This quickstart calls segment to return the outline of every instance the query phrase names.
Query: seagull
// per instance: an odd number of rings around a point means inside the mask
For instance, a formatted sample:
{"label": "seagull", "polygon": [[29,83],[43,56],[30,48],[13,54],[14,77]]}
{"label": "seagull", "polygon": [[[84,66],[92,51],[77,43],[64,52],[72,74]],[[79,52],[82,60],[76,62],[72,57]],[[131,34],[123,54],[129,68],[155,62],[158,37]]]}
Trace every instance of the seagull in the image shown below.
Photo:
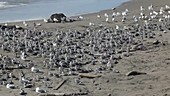
{"label": "seagull", "polygon": [[26,28],[28,25],[24,20],[23,23]]}
{"label": "seagull", "polygon": [[33,67],[31,68],[31,72],[39,72],[41,71],[37,68]]}
{"label": "seagull", "polygon": [[130,10],[126,9],[125,8],[125,12],[128,12]]}
{"label": "seagull", "polygon": [[36,26],[42,26],[42,24],[40,23],[36,23]]}
{"label": "seagull", "polygon": [[115,18],[112,18],[112,21],[115,21]]}
{"label": "seagull", "polygon": [[116,16],[120,16],[121,15],[119,11],[118,13],[117,11]]}
{"label": "seagull", "polygon": [[106,22],[108,23],[109,22],[109,18],[106,18]]}
{"label": "seagull", "polygon": [[161,15],[164,13],[161,11],[158,13]]}
{"label": "seagull", "polygon": [[122,16],[126,16],[127,14],[127,12],[125,10],[123,13],[122,11]]}
{"label": "seagull", "polygon": [[24,83],[24,88],[32,88],[33,86],[33,84],[28,83]]}
{"label": "seagull", "polygon": [[7,83],[6,88],[11,89],[15,89],[15,85],[13,84],[8,84]]}
{"label": "seagull", "polygon": [[8,23],[3,24],[6,26],[8,26]]}
{"label": "seagull", "polygon": [[122,21],[123,22],[125,22],[126,18],[127,17],[123,16]]}
{"label": "seagull", "polygon": [[21,77],[21,82],[26,83],[30,83],[32,82],[24,77]]}
{"label": "seagull", "polygon": [[35,91],[38,93],[46,93],[47,91],[43,89],[41,89],[38,87],[37,86]]}
{"label": "seagull", "polygon": [[164,20],[161,18],[159,18],[159,22],[162,22]]}
{"label": "seagull", "polygon": [[116,15],[116,13],[114,11],[112,14],[112,17],[115,17]]}
{"label": "seagull", "polygon": [[27,93],[22,89],[24,88],[20,88],[19,96],[20,95],[26,95]]}
{"label": "seagull", "polygon": [[56,18],[53,18],[54,23],[55,22],[56,22],[60,21]]}
{"label": "seagull", "polygon": [[109,60],[108,63],[105,65],[109,68],[113,67],[112,66],[111,62]]}
{"label": "seagull", "polygon": [[154,11],[153,10],[153,14],[158,15],[158,12]]}
{"label": "seagull", "polygon": [[20,56],[22,60],[26,60],[26,56],[25,52],[22,52],[21,56]]}
{"label": "seagull", "polygon": [[160,9],[160,12],[164,12],[164,8],[162,6]]}
{"label": "seagull", "polygon": [[170,11],[167,12],[170,14]]}
{"label": "seagull", "polygon": [[83,20],[85,18],[82,16],[78,16],[79,21],[80,20]]}
{"label": "seagull", "polygon": [[19,25],[15,25],[15,27],[18,28],[16,29],[21,28]]}
{"label": "seagull", "polygon": [[170,9],[170,6],[166,5],[165,4],[165,9]]}
{"label": "seagull", "polygon": [[106,12],[104,15],[107,19],[109,16]]}
{"label": "seagull", "polygon": [[117,24],[116,26],[116,30],[119,30],[119,26]]}
{"label": "seagull", "polygon": [[110,8],[113,10],[117,9],[114,7],[115,8]]}
{"label": "seagull", "polygon": [[143,11],[145,10],[142,5],[141,7],[140,5],[140,10]]}
{"label": "seagull", "polygon": [[101,16],[99,15],[97,15],[97,18],[101,18]]}
{"label": "seagull", "polygon": [[47,19],[43,19],[44,23],[48,23],[48,20]]}
{"label": "seagull", "polygon": [[153,6],[152,3],[149,7],[148,5],[148,10],[153,10]]}
{"label": "seagull", "polygon": [[94,23],[90,22],[89,21],[89,26],[94,26]]}

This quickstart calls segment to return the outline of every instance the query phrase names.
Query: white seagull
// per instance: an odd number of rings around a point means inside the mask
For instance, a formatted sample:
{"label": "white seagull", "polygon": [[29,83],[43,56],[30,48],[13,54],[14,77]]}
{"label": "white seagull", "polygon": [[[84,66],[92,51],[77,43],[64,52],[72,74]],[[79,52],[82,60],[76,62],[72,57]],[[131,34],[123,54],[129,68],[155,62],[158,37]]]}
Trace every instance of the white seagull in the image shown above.
{"label": "white seagull", "polygon": [[15,85],[13,84],[8,84],[7,83],[6,88],[10,89],[14,89],[15,87]]}
{"label": "white seagull", "polygon": [[106,18],[106,22],[108,23],[109,22],[109,18]]}
{"label": "white seagull", "polygon": [[107,19],[109,16],[106,12],[104,15]]}
{"label": "white seagull", "polygon": [[35,91],[38,93],[46,93],[47,91],[43,89],[41,89],[38,87],[37,86]]}
{"label": "white seagull", "polygon": [[29,25],[25,22],[27,21],[23,21],[24,26],[27,27]]}
{"label": "white seagull", "polygon": [[99,15],[97,15],[97,18],[101,18],[101,16]]}
{"label": "white seagull", "polygon": [[40,72],[40,69],[33,67],[31,68],[31,72]]}
{"label": "white seagull", "polygon": [[48,20],[47,19],[43,19],[44,23],[48,23]]}

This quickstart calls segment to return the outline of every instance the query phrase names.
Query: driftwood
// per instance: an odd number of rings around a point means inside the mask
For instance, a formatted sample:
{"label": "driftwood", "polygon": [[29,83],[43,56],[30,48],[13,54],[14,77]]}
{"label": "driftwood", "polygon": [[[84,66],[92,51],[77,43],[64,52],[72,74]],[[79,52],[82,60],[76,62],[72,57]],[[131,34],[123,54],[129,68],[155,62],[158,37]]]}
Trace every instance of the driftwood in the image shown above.
{"label": "driftwood", "polygon": [[103,75],[98,75],[88,74],[80,73],[79,76],[83,78],[83,77],[86,78],[92,78],[101,77]]}
{"label": "driftwood", "polygon": [[68,79],[64,79],[66,80],[62,80],[54,89],[54,90],[58,90]]}
{"label": "driftwood", "polygon": [[146,75],[148,73],[135,71],[131,71],[125,74],[128,76],[132,76],[141,75]]}
{"label": "driftwood", "polygon": [[80,93],[74,92],[76,93],[54,93],[42,94],[38,95],[41,96],[75,96],[86,95],[87,96],[89,94],[86,92],[78,92]]}

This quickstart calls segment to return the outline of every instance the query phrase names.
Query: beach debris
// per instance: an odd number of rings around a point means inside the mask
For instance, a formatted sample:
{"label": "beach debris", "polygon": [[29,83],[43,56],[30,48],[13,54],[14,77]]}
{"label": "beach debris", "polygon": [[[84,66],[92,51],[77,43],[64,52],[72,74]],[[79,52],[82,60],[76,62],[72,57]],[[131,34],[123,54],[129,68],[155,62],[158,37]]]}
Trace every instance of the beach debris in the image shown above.
{"label": "beach debris", "polygon": [[40,96],[79,96],[83,95],[87,96],[89,94],[86,92],[76,92],[72,93],[53,93],[43,94],[38,95]]}
{"label": "beach debris", "polygon": [[78,75],[82,78],[95,78],[103,76],[101,75],[96,75],[83,73],[81,73]]}
{"label": "beach debris", "polygon": [[62,21],[63,16],[65,18],[64,21],[66,21],[66,15],[62,13],[54,13],[56,14],[52,14],[48,20],[49,23],[61,23]]}
{"label": "beach debris", "polygon": [[148,73],[136,71],[131,71],[127,73],[126,72],[126,76],[131,76],[142,75],[146,75]]}
{"label": "beach debris", "polygon": [[131,50],[133,51],[140,50],[145,50],[146,49],[144,45],[145,44],[140,43],[140,44],[133,45]]}
{"label": "beach debris", "polygon": [[54,89],[54,90],[58,90],[68,79],[64,79],[66,80],[62,80]]}

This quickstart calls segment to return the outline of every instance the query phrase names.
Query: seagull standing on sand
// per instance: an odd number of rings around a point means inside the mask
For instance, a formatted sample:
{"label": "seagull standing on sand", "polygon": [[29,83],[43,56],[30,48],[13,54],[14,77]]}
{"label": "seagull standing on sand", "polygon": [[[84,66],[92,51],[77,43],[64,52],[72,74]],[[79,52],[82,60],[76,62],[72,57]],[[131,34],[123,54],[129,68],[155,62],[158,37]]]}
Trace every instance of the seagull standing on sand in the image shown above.
{"label": "seagull standing on sand", "polygon": [[82,16],[78,16],[79,21],[80,20],[83,20],[85,18]]}
{"label": "seagull standing on sand", "polygon": [[47,19],[43,19],[44,23],[48,23],[48,20]]}
{"label": "seagull standing on sand", "polygon": [[21,57],[22,60],[26,60],[26,56],[25,52],[22,52]]}
{"label": "seagull standing on sand", "polygon": [[37,67],[36,69],[34,66],[31,68],[31,72],[39,72],[40,71]]}
{"label": "seagull standing on sand", "polygon": [[140,5],[140,10],[143,11],[145,10],[142,5],[141,7]]}
{"label": "seagull standing on sand", "polygon": [[170,6],[166,5],[165,4],[165,9],[170,9]]}
{"label": "seagull standing on sand", "polygon": [[89,26],[94,26],[95,24],[91,22],[89,22]]}
{"label": "seagull standing on sand", "polygon": [[149,11],[153,10],[153,6],[152,3],[149,7],[148,5],[148,9]]}
{"label": "seagull standing on sand", "polygon": [[3,24],[6,26],[8,26],[8,23]]}
{"label": "seagull standing on sand", "polygon": [[127,14],[127,12],[125,10],[123,13],[122,11],[122,16],[126,16]]}
{"label": "seagull standing on sand", "polygon": [[112,19],[113,23],[115,20],[115,18],[113,16]]}
{"label": "seagull standing on sand", "polygon": [[122,21],[123,22],[125,22],[126,18],[127,17],[123,16]]}
{"label": "seagull standing on sand", "polygon": [[113,67],[112,66],[110,59],[106,65],[108,69],[109,67],[109,69]]}
{"label": "seagull standing on sand", "polygon": [[15,87],[15,85],[13,84],[8,84],[7,83],[6,88],[10,89],[14,89]]}
{"label": "seagull standing on sand", "polygon": [[20,95],[26,95],[27,93],[22,89],[24,88],[20,88],[19,96]]}
{"label": "seagull standing on sand", "polygon": [[15,25],[15,27],[18,28],[16,29],[21,28],[19,25]]}
{"label": "seagull standing on sand", "polygon": [[109,16],[106,12],[104,15],[107,19]]}
{"label": "seagull standing on sand", "polygon": [[109,18],[106,18],[105,22],[106,20],[107,24],[109,22]]}
{"label": "seagull standing on sand", "polygon": [[101,17],[98,13],[97,18],[101,18]]}
{"label": "seagull standing on sand", "polygon": [[38,93],[46,93],[47,91],[43,89],[41,89],[38,87],[37,86],[35,91]]}
{"label": "seagull standing on sand", "polygon": [[125,12],[129,12],[129,10],[127,9],[125,9]]}
{"label": "seagull standing on sand", "polygon": [[23,23],[26,28],[28,25],[24,20]]}
{"label": "seagull standing on sand", "polygon": [[60,21],[56,18],[53,18],[54,23],[55,22],[56,22]]}
{"label": "seagull standing on sand", "polygon": [[119,30],[119,26],[117,24],[116,26],[116,30]]}

